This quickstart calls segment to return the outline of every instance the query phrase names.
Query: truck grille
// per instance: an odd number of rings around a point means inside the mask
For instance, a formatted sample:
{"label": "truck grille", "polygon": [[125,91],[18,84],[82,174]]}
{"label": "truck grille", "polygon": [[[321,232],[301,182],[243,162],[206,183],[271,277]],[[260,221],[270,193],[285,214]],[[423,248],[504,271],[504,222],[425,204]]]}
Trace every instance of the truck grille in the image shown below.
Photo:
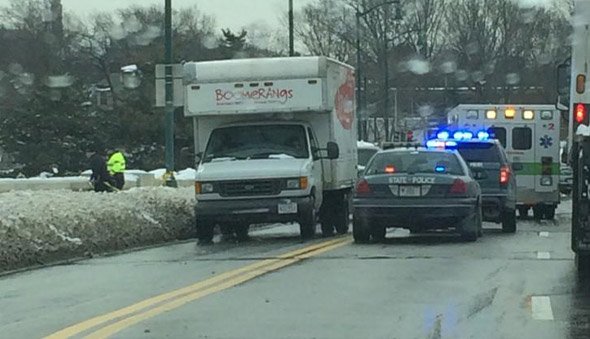
{"label": "truck grille", "polygon": [[275,195],[280,193],[280,181],[276,180],[245,180],[243,181],[229,181],[220,183],[220,195],[232,197],[235,196],[260,196]]}

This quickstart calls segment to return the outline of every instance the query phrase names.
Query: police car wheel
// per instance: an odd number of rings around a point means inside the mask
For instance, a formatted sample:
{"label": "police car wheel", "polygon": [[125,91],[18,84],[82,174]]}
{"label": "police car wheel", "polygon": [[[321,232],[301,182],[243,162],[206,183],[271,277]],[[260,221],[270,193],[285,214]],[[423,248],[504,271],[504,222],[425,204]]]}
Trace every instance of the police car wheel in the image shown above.
{"label": "police car wheel", "polygon": [[460,228],[459,226],[460,231],[460,235],[463,240],[466,241],[472,242],[477,240],[481,222],[481,220],[478,216],[478,213],[475,213],[474,215],[464,219],[461,223]]}
{"label": "police car wheel", "polygon": [[515,210],[509,209],[502,211],[502,231],[505,233],[514,233],[516,230],[516,215]]}
{"label": "police car wheel", "polygon": [[356,243],[365,243],[369,242],[370,238],[370,234],[368,226],[366,221],[362,220],[358,217],[354,217],[353,220],[353,237]]}

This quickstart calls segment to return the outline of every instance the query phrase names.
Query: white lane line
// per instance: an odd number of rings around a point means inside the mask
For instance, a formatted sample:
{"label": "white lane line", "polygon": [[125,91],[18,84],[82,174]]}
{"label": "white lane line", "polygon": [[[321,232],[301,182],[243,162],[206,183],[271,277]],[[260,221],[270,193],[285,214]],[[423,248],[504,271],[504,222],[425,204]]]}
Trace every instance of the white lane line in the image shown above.
{"label": "white lane line", "polygon": [[549,252],[537,252],[537,259],[550,259],[551,257]]}
{"label": "white lane line", "polygon": [[540,320],[554,320],[551,304],[550,297],[546,296],[532,296],[532,315],[533,319]]}
{"label": "white lane line", "polygon": [[539,236],[542,237],[549,237],[549,232],[543,231],[541,232],[539,232]]}

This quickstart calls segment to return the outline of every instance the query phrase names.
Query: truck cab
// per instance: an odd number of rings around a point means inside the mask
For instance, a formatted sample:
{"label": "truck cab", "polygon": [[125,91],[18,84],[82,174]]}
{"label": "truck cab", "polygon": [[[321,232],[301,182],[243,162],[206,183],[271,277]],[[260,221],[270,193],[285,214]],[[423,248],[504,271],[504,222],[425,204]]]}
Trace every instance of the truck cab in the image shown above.
{"label": "truck cab", "polygon": [[354,79],[351,67],[324,57],[249,59],[190,63],[186,65],[185,114],[193,118],[197,169],[195,184],[197,233],[200,241],[211,242],[215,225],[230,227],[238,237],[246,237],[250,224],[298,222],[302,238],[310,238],[315,234],[317,221],[321,222],[323,235],[348,232],[350,194],[356,177],[356,122],[354,118]]}

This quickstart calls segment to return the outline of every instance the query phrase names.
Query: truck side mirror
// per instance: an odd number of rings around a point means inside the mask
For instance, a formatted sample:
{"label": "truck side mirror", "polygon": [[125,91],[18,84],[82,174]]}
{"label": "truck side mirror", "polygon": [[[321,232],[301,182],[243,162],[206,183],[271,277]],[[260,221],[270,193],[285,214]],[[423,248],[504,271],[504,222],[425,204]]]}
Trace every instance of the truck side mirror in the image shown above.
{"label": "truck side mirror", "polygon": [[339,147],[337,143],[331,141],[327,143],[327,158],[332,160],[333,159],[338,159],[339,157]]}

